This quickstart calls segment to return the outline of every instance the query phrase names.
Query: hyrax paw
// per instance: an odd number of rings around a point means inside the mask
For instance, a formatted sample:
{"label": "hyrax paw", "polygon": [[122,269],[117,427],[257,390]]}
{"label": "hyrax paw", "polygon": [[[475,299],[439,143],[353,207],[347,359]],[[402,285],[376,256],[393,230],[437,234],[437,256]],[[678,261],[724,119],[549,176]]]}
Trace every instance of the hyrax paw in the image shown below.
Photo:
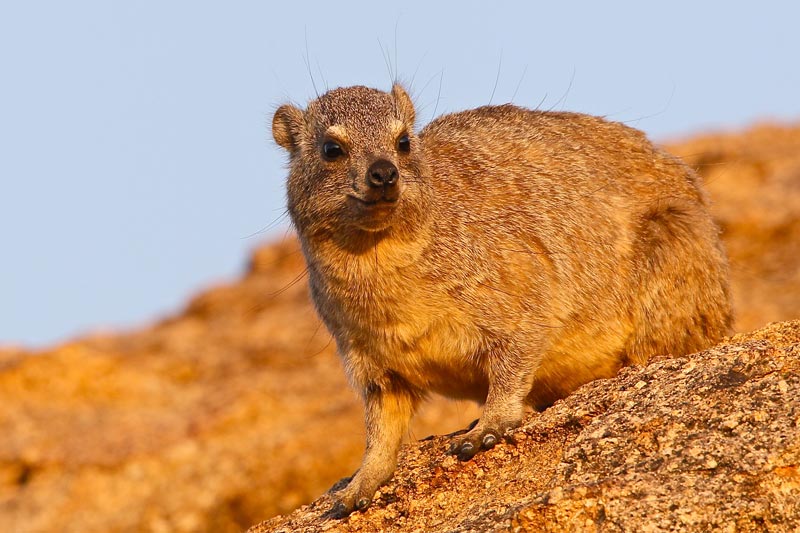
{"label": "hyrax paw", "polygon": [[355,511],[363,511],[368,508],[371,503],[371,499],[363,497],[354,503],[349,504],[342,500],[336,500],[334,504],[329,511],[324,514],[325,518],[340,519],[345,518]]}
{"label": "hyrax paw", "polygon": [[341,501],[335,501],[334,505],[323,515],[324,518],[329,519],[341,519],[346,517],[351,513],[353,509],[348,509],[348,506]]}
{"label": "hyrax paw", "polygon": [[498,442],[499,438],[498,432],[491,429],[487,429],[482,432],[470,432],[459,438],[454,439],[449,448],[448,453],[457,456],[459,460],[466,461],[470,459],[481,450],[486,450],[492,448]]}
{"label": "hyrax paw", "polygon": [[[345,518],[355,511],[363,511],[367,509],[372,502],[371,496],[366,495],[366,491],[356,484],[351,480],[347,486],[333,495],[334,501],[334,505],[325,513],[324,517],[338,519]],[[373,489],[372,493],[376,492]]]}
{"label": "hyrax paw", "polygon": [[470,459],[481,450],[488,450],[492,448],[502,439],[512,440],[511,438],[505,435],[507,429],[510,429],[513,425],[497,428],[485,428],[477,427],[460,437],[454,439],[449,448],[448,453],[452,455],[456,455],[459,460],[466,461]]}

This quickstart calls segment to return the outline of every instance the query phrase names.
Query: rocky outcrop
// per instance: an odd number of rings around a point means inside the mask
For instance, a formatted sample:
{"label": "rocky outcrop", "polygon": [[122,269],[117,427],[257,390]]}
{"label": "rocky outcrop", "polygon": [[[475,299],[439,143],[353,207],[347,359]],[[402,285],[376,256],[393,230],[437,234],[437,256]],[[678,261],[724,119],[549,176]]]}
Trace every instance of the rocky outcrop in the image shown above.
{"label": "rocky outcrop", "polygon": [[[361,408],[346,382],[328,335],[314,315],[305,284],[303,261],[294,239],[259,248],[243,278],[197,295],[180,314],[140,331],[87,337],[42,352],[0,351],[0,531],[29,532],[237,531],[311,501],[357,467],[363,445]],[[669,148],[700,169],[715,202],[714,210],[731,256],[738,331],[751,331],[770,321],[800,318],[800,127],[760,126],[742,134],[704,136]],[[588,465],[579,456],[557,456],[555,438],[544,441],[545,429],[563,437],[562,449],[579,439],[599,415],[574,413],[572,419],[561,422],[548,410],[531,421],[537,432],[525,430],[518,443],[463,464],[443,458],[441,439],[406,449],[401,472],[371,513],[398,511],[396,524],[438,498],[439,484],[453,477],[474,501],[465,498],[458,523],[478,529],[487,513],[510,513],[512,504],[525,506],[515,519],[530,529],[542,515],[552,524],[580,502],[597,501],[580,512],[614,513],[613,491],[639,487],[654,471],[627,469],[600,483],[600,463]],[[473,405],[436,400],[420,414],[408,441],[461,428],[478,414]],[[495,508],[477,505],[505,483],[513,483],[526,498],[553,493],[544,500],[495,500]],[[505,454],[522,462],[529,452],[539,454],[537,474],[517,480],[515,462],[501,463]],[[576,491],[557,491],[547,478],[571,460],[575,467],[569,478]],[[775,468],[776,476],[757,487],[786,489],[797,470]],[[731,491],[754,487],[747,462]],[[629,394],[654,392],[647,379],[637,379]],[[696,497],[705,497],[699,480],[688,475],[672,479],[696,483]],[[628,436],[623,432],[597,441],[597,447]],[[688,453],[690,443],[674,441],[675,453]],[[426,511],[431,528],[446,515]],[[600,499],[576,499],[583,490]],[[355,515],[349,528],[370,515]],[[619,380],[642,370],[625,370]],[[642,449],[663,444],[640,442]]]}
{"label": "rocky outcrop", "polygon": [[249,533],[337,531],[341,532],[408,531],[444,532],[639,531],[793,531],[800,527],[800,320],[772,325],[692,356],[658,360],[645,367],[623,369],[617,378],[592,382],[540,414],[533,414],[512,436],[517,444],[503,444],[464,464],[445,454],[447,437],[405,446],[398,470],[369,510],[338,521],[323,516],[332,504],[329,494],[285,517],[275,518],[251,529]]}

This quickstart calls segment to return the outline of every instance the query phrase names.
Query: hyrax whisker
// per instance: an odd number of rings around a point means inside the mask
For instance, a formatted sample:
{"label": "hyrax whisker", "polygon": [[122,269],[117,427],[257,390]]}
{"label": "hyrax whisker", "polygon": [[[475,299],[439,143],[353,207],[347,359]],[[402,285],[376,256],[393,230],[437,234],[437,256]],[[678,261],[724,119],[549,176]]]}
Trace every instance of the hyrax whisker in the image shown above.
{"label": "hyrax whisker", "polygon": [[566,99],[570,92],[575,79],[576,73],[576,69],[577,68],[573,67],[573,72],[572,72],[568,86],[564,93],[551,107],[548,111],[552,111],[559,105],[566,101]]}
{"label": "hyrax whisker", "polygon": [[264,233],[272,229],[288,218],[289,214],[288,209],[284,209],[281,214],[268,224],[260,229],[246,236],[242,237],[242,239],[248,239],[253,237]]}
{"label": "hyrax whisker", "polygon": [[273,292],[266,295],[268,298],[272,298],[281,295],[295,285],[301,280],[308,274],[308,268],[306,268],[298,275],[291,281],[286,285],[276,291]]}
{"label": "hyrax whisker", "polygon": [[[427,56],[429,51],[425,51],[419,60],[410,80],[408,86],[410,92],[414,93],[414,82],[422,63]],[[422,93],[420,92],[418,95]],[[424,92],[424,86],[423,89]]]}
{"label": "hyrax whisker", "polygon": [[489,105],[491,105],[498,85],[501,72],[502,64],[502,51],[501,49],[498,65],[495,81],[489,101]]}
{"label": "hyrax whisker", "polygon": [[526,75],[528,67],[528,65],[526,64],[521,75],[519,80],[512,95],[510,102],[513,103]]}
{"label": "hyrax whisker", "polygon": [[[333,336],[328,335],[328,340],[324,346],[319,350],[313,354],[312,354],[304,359],[308,360],[313,359],[322,354],[330,345],[333,340]],[[322,322],[320,322],[315,330],[306,347],[306,351],[310,347],[313,340],[316,336],[322,326]]]}
{"label": "hyrax whisker", "polygon": [[399,15],[395,22],[394,33],[394,71],[391,83],[395,84],[399,82],[399,73],[398,50],[398,41]]}
{"label": "hyrax whisker", "polygon": [[307,27],[304,27],[305,53],[303,56],[303,60],[306,66],[308,74],[310,78],[316,96],[319,97],[319,93],[313,75],[310,63],[309,49],[308,40]]}
{"label": "hyrax whisker", "polygon": [[539,102],[533,109],[534,111],[538,111],[542,108],[541,107],[546,100],[548,96],[548,93],[545,93],[542,98]]}
{"label": "hyrax whisker", "polygon": [[382,42],[378,36],[377,41],[379,45],[386,69],[389,76],[389,83],[395,83],[393,71],[389,54],[388,48],[384,47]]}
{"label": "hyrax whisker", "polygon": [[441,99],[441,94],[443,78],[444,70],[443,68],[440,72],[439,83],[437,93],[437,97],[436,102],[433,113],[432,112],[432,117],[436,117],[436,113]]}

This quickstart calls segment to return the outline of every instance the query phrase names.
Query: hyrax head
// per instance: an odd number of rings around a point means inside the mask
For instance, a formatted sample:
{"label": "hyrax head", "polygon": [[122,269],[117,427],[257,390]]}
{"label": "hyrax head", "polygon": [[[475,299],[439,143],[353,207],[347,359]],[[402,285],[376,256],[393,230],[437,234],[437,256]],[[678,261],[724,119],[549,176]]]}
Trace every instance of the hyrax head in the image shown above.
{"label": "hyrax head", "polygon": [[360,86],[334,89],[310,103],[305,111],[290,105],[283,105],[274,113],[272,131],[275,141],[289,152],[290,160],[287,190],[289,211],[300,234],[379,232],[390,229],[409,230],[425,212],[425,193],[423,161],[418,140],[414,133],[415,112],[412,102],[403,88],[396,84],[389,93]]}

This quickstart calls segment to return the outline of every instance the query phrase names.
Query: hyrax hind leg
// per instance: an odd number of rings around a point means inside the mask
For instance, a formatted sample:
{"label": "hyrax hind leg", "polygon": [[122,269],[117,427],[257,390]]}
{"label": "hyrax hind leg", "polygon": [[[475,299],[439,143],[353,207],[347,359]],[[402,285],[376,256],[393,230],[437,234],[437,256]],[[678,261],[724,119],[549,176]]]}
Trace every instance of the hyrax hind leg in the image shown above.
{"label": "hyrax hind leg", "polygon": [[638,293],[632,297],[632,315],[635,331],[627,343],[626,354],[629,363],[642,364],[651,356],[662,354],[680,355],[694,352],[708,347],[730,332],[732,321],[727,261],[718,237],[718,230],[708,214],[695,202],[670,199],[651,208],[641,218],[635,253],[636,266],[634,274],[638,280]]}
{"label": "hyrax hind leg", "polygon": [[448,453],[455,455],[461,460],[468,460],[480,451],[490,449],[502,439],[507,430],[520,426],[524,413],[526,396],[529,393],[541,346],[528,346],[524,348],[517,342],[510,341],[496,343],[485,355],[489,385],[488,392],[481,417],[465,434],[453,437]]}

